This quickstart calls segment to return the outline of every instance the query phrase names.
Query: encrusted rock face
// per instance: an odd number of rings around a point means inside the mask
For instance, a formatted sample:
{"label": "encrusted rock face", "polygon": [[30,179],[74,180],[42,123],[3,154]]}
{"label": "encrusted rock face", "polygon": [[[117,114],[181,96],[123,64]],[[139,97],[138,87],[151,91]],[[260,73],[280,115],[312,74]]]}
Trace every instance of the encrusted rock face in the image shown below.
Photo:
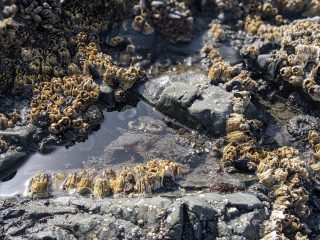
{"label": "encrusted rock face", "polygon": [[[176,239],[192,235],[199,239],[223,238],[240,237],[251,238],[252,235],[259,237],[259,225],[250,223],[263,221],[266,217],[262,204],[254,195],[245,193],[221,195],[212,193],[206,193],[182,197],[178,199],[163,197],[141,198],[141,197],[129,199],[125,198],[96,200],[72,197],[60,197],[55,199],[26,202],[0,200],[0,205],[4,218],[3,225],[7,229],[6,236],[20,236],[26,238],[40,238],[57,237],[73,239],[74,235],[65,229],[77,228],[77,236],[88,236],[100,239],[109,238],[165,238]],[[19,203],[20,211],[15,210]],[[5,237],[2,231],[0,237]],[[22,216],[25,221],[20,221]]]}
{"label": "encrusted rock face", "polygon": [[[49,82],[43,82],[33,88],[33,93],[34,95],[31,104],[31,109],[30,120],[33,124],[46,126],[49,122],[49,127],[50,131],[56,134],[60,133],[71,127],[76,129],[81,133],[86,133],[90,132],[90,122],[94,122],[89,119],[89,123],[85,122],[84,114],[89,106],[93,104],[98,100],[99,94],[99,86],[93,82],[91,78],[73,75],[72,77],[58,78],[54,78]],[[91,118],[96,118],[94,114],[92,114]]]}
{"label": "encrusted rock face", "polygon": [[188,42],[191,40],[193,28],[193,18],[191,12],[188,8],[183,2],[179,2],[174,0],[164,1],[154,1],[148,0],[148,5],[149,3],[151,7],[150,14],[150,18],[153,25],[158,31],[169,38],[169,40],[175,43],[182,42]]}

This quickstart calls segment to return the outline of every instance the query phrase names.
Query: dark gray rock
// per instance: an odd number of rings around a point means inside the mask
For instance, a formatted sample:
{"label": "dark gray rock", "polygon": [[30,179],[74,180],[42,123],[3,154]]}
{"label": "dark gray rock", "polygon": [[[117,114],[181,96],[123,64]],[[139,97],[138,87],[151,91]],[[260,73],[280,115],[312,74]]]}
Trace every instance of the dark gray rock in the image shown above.
{"label": "dark gray rock", "polygon": [[264,210],[262,209],[258,209],[260,210],[255,210],[252,212],[243,214],[238,218],[234,220],[230,221],[230,227],[232,230],[232,234],[235,235],[241,236],[242,238],[249,239],[253,239],[251,240],[257,239],[257,236],[259,236],[259,232],[262,227],[262,223],[266,218],[266,214]]}
{"label": "dark gray rock", "polygon": [[236,192],[238,193],[226,194],[225,197],[227,198],[228,202],[228,206],[237,208],[240,210],[251,210],[259,208],[262,208],[263,204],[262,203],[254,194],[250,194],[241,192]]}
{"label": "dark gray rock", "polygon": [[195,100],[188,110],[190,115],[194,119],[198,122],[202,124],[206,129],[218,135],[225,134],[225,125],[227,117],[232,111],[232,105],[230,100],[231,98],[231,94],[217,86],[210,86],[202,91],[200,99]]}
{"label": "dark gray rock", "polygon": [[8,151],[2,154],[0,154],[0,174],[17,164],[24,160],[24,158],[28,155],[24,152],[20,152],[16,150],[8,150]]}
{"label": "dark gray rock", "polygon": [[171,117],[176,119],[186,125],[196,129],[205,129],[212,133],[219,135],[225,133],[225,124],[227,116],[230,114],[232,109],[230,100],[232,95],[228,92],[218,86],[211,86],[206,74],[199,72],[192,73],[188,71],[187,73],[166,75],[150,80],[138,88],[138,94],[147,101],[153,105],[158,109]]}
{"label": "dark gray rock", "polygon": [[201,86],[205,86],[210,84],[210,80],[206,77],[208,76],[203,72],[187,72],[180,74],[170,74],[164,75],[151,79],[142,85],[138,86],[137,90],[138,94],[153,105],[156,105],[159,99],[162,92],[169,87],[172,83],[176,82],[185,83],[194,88],[195,87],[199,89]]}
{"label": "dark gray rock", "polygon": [[166,239],[181,239],[183,235],[183,224],[185,220],[184,217],[183,208],[181,204],[177,202],[176,202],[172,204],[168,210],[170,212],[165,220],[165,228],[167,232],[165,240]]}
{"label": "dark gray rock", "polygon": [[258,64],[260,68],[266,70],[267,67],[271,60],[273,59],[274,55],[275,54],[262,54],[258,56],[257,61]]}
{"label": "dark gray rock", "polygon": [[200,220],[201,221],[210,221],[215,219],[216,217],[216,212],[212,206],[208,203],[202,199],[199,199],[191,196],[187,196],[180,199],[180,201],[184,202],[187,206],[189,211],[194,213]]}
{"label": "dark gray rock", "polygon": [[236,48],[223,45],[221,45],[217,47],[217,48],[220,54],[223,59],[224,60],[230,63],[231,66],[238,64],[242,62],[242,58],[241,58],[239,49],[236,49]]}
{"label": "dark gray rock", "polygon": [[0,137],[1,137],[8,142],[14,144],[18,144],[25,148],[26,149],[33,143],[32,138],[37,129],[34,125],[30,124],[29,125],[20,127],[11,128],[1,131],[0,132]]}
{"label": "dark gray rock", "polygon": [[198,89],[195,87],[183,82],[174,82],[167,88],[162,92],[158,101],[156,105],[159,109],[165,112],[167,112],[171,115],[175,115],[173,113],[181,108],[186,110],[191,104],[196,97],[198,93]]}
{"label": "dark gray rock", "polygon": [[109,86],[105,85],[106,84],[101,84],[100,87],[100,98],[107,106],[107,107],[111,108],[115,107],[114,90],[114,89]]}
{"label": "dark gray rock", "polygon": [[[224,237],[228,239],[259,239],[260,235],[259,231],[261,224],[267,217],[261,204],[254,204],[255,200],[253,194],[243,193],[239,195],[222,195],[211,193],[187,195],[181,198],[154,197],[114,198],[96,199],[73,196],[62,197],[46,200],[20,201],[14,199],[8,200],[0,200],[0,210],[7,209],[0,212],[2,230],[16,239],[191,239],[214,239]],[[243,199],[248,200],[248,206],[242,208],[242,212],[230,215],[226,219],[227,212],[232,212],[234,207],[226,208],[228,200],[232,202],[241,202],[241,206],[245,205]],[[256,208],[252,211],[252,205]]]}

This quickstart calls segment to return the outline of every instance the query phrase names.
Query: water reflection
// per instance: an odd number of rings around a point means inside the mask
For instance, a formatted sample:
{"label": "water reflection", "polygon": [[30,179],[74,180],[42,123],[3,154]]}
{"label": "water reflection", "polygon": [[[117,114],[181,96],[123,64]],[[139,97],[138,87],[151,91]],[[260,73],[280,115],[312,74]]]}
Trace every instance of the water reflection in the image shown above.
{"label": "water reflection", "polygon": [[104,119],[99,130],[92,133],[86,141],[78,143],[68,148],[60,147],[50,154],[44,154],[36,153],[31,155],[17,170],[14,170],[0,182],[0,196],[9,196],[23,193],[25,189],[26,181],[34,174],[39,171],[53,172],[62,170],[82,168],[84,161],[93,156],[99,156],[103,151],[104,147],[120,136],[121,132],[127,129],[129,121],[136,120],[140,117],[145,116],[151,116],[158,119],[162,119],[165,117],[162,114],[156,111],[149,105],[142,101],[140,101],[135,108],[128,108],[120,112],[110,112],[104,111]]}

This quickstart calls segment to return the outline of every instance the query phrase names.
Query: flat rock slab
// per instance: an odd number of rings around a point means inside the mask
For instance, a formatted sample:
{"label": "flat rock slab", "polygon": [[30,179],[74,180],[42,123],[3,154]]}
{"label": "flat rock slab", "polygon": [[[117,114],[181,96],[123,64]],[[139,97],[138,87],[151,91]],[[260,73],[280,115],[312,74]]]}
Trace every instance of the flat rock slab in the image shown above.
{"label": "flat rock slab", "polygon": [[232,94],[226,91],[221,86],[213,86],[205,73],[201,72],[188,72],[181,74],[170,74],[151,79],[137,89],[139,95],[144,99],[153,105],[162,112],[186,125],[195,129],[205,130],[216,135],[221,135],[225,133],[225,125],[227,117],[232,111],[231,99]]}
{"label": "flat rock slab", "polygon": [[[230,239],[235,235],[242,239],[259,239],[259,229],[261,224],[266,218],[262,203],[252,194],[244,193],[236,195],[223,195],[210,193],[188,195],[181,198],[175,197],[164,197],[158,196],[150,197],[114,198],[96,199],[72,196],[66,196],[52,199],[32,200],[13,199],[9,200],[0,199],[0,213],[2,230],[0,234],[0,238],[37,239],[154,239],[186,239],[190,236],[194,236],[193,239],[208,239],[223,238]],[[232,201],[234,206],[241,206],[241,210],[228,205],[228,201]],[[246,199],[250,199],[247,207],[242,207]],[[227,212],[238,212],[230,217]],[[232,226],[232,231],[226,226]],[[252,202],[256,203],[252,209]]]}

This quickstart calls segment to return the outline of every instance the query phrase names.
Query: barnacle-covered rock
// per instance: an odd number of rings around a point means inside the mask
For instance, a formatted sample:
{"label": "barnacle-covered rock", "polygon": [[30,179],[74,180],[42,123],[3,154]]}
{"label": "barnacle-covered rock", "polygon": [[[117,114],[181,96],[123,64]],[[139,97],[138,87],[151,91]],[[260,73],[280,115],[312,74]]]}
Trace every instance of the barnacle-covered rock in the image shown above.
{"label": "barnacle-covered rock", "polygon": [[280,7],[282,11],[289,14],[302,12],[305,7],[305,6],[308,1],[302,0],[276,0],[276,2]]}
{"label": "barnacle-covered rock", "polygon": [[209,30],[209,34],[214,40],[218,42],[221,41],[225,40],[226,39],[226,35],[225,30],[221,24],[212,24],[210,29]]}
{"label": "barnacle-covered rock", "polygon": [[[50,82],[43,82],[34,86],[33,91],[34,95],[31,102],[30,121],[34,124],[38,124],[48,126],[49,124],[49,130],[53,133],[57,134],[69,129],[73,129],[82,134],[90,133],[90,125],[83,120],[88,107],[97,101],[99,96],[99,86],[93,82],[92,78],[87,76],[79,76],[75,75],[71,77],[57,78],[52,78]],[[92,117],[92,123],[97,124],[97,119],[100,120],[103,118],[99,115],[93,113]],[[85,120],[90,121],[90,117],[87,116]]]}
{"label": "barnacle-covered rock", "polygon": [[249,33],[253,33],[253,34],[257,33],[260,27],[263,23],[263,21],[262,21],[260,16],[253,16],[255,17],[248,16],[247,18],[246,16],[245,23],[245,27],[244,25],[245,30]]}
{"label": "barnacle-covered rock", "polygon": [[[147,34],[152,32],[152,26],[158,31],[166,37],[173,43],[184,42],[188,42],[192,39],[193,25],[193,19],[192,14],[190,10],[186,4],[182,1],[171,0],[167,1],[162,0],[158,1],[149,0],[145,0],[141,7],[142,14],[136,17],[133,23],[134,28]],[[151,26],[145,19],[142,15],[146,15],[149,20],[150,18]]]}
{"label": "barnacle-covered rock", "polygon": [[87,44],[85,39],[88,37],[85,33],[78,34],[80,47],[78,49],[76,56],[83,68],[83,73],[87,75],[91,75],[90,69],[93,68],[97,71],[107,85],[116,88],[120,88],[126,91],[131,88],[136,82],[141,81],[145,78],[145,72],[141,67],[131,66],[127,68],[117,67],[119,66],[114,65],[110,56],[101,52],[99,45],[95,42],[91,42]]}
{"label": "barnacle-covered rock", "polygon": [[264,231],[266,236],[274,235],[274,232],[282,233],[290,239],[296,234],[299,234],[302,227],[301,220],[305,219],[310,213],[306,203],[309,198],[309,194],[307,190],[304,186],[304,181],[308,180],[309,174],[306,168],[306,163],[301,160],[299,156],[299,151],[289,147],[282,147],[272,152],[268,152],[265,157],[261,159],[257,169],[259,181],[271,190],[272,195],[274,199],[273,208],[270,218],[265,224],[265,228]]}
{"label": "barnacle-covered rock", "polygon": [[144,164],[139,164],[131,168],[124,167],[116,171],[109,169],[98,172],[92,169],[85,169],[77,172],[73,172],[68,175],[64,173],[54,173],[51,180],[50,174],[38,173],[30,179],[28,187],[28,196],[32,198],[47,197],[50,191],[55,191],[60,188],[68,194],[92,195],[101,198],[109,196],[113,194],[141,194],[146,193],[150,194],[165,186],[165,179],[175,180],[177,176],[183,174],[183,167],[179,164],[169,161],[171,160],[162,159],[158,160],[153,160]]}
{"label": "barnacle-covered rock", "polygon": [[0,154],[6,151],[8,147],[8,145],[6,141],[4,139],[0,138]]}
{"label": "barnacle-covered rock", "polygon": [[[275,43],[279,46],[269,61],[276,66],[275,70],[272,77],[276,79],[279,74],[284,81],[295,87],[301,88],[309,95],[311,99],[317,102],[320,101],[320,94],[319,75],[320,73],[318,69],[319,61],[319,41],[318,37],[319,33],[319,23],[315,21],[298,20],[288,24],[279,26],[275,26],[268,24],[261,24],[257,32],[258,36],[266,43]],[[288,1],[288,4],[299,4],[289,1]]]}

